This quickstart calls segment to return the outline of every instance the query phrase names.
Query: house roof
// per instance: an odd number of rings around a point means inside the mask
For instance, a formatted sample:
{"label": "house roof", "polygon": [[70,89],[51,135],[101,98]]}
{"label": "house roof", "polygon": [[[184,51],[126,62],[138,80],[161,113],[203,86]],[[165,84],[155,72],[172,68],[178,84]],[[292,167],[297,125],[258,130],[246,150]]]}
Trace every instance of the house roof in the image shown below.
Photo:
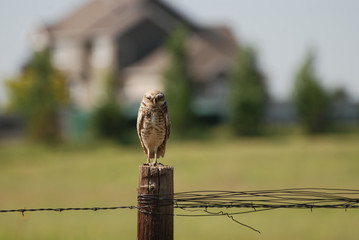
{"label": "house roof", "polygon": [[135,21],[144,15],[140,4],[144,0],[92,0],[73,12],[68,16],[57,23],[49,27],[50,33],[54,36],[66,36],[82,38],[86,38],[97,33],[106,32],[107,34],[122,30],[128,27]]}
{"label": "house roof", "polygon": [[[232,63],[236,52],[237,45],[233,37],[228,29],[224,27],[218,27],[214,28],[208,28],[199,32],[192,33],[187,42],[187,50],[189,61],[190,70],[197,81],[205,81],[215,74],[228,70]],[[155,71],[160,72],[165,69],[169,61],[169,55],[164,47],[160,47],[143,59],[125,69],[126,72],[137,71],[146,71],[150,72]]]}
{"label": "house roof", "polygon": [[171,16],[194,31],[199,31],[201,28],[196,25],[187,17],[182,14],[162,0],[91,0],[86,3],[58,22],[52,25],[48,26],[48,30],[52,36],[57,37],[73,37],[86,38],[98,33],[115,34],[120,33],[131,27],[135,22],[140,20],[145,17],[149,17],[154,14],[157,14],[156,11],[152,12],[154,6],[162,11],[166,12],[167,16]]}

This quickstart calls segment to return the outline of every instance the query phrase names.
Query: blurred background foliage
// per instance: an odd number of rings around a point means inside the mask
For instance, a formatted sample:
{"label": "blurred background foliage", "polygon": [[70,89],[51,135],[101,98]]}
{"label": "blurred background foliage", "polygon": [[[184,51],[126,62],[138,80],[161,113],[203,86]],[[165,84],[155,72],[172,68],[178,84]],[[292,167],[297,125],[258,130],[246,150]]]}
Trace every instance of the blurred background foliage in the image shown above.
{"label": "blurred background foliage", "polygon": [[129,122],[126,118],[124,113],[121,104],[117,101],[115,92],[117,88],[116,79],[116,75],[114,71],[108,70],[105,76],[104,83],[105,81],[105,95],[103,100],[101,104],[95,110],[93,114],[92,125],[94,129],[96,136],[104,139],[108,139],[116,141],[120,143],[124,143],[128,142],[127,137],[128,133],[127,129],[128,129]]}
{"label": "blurred background foliage", "polygon": [[268,99],[267,86],[266,88],[265,78],[258,65],[257,54],[253,47],[247,46],[241,48],[238,53],[233,70],[231,82],[229,103],[231,107],[230,112],[231,117],[230,122],[233,132],[237,135],[256,135],[263,134],[263,118],[266,105]]}
{"label": "blurred background foliage", "polygon": [[315,57],[313,52],[309,52],[306,57],[306,58],[300,67],[295,77],[294,87],[293,94],[293,101],[295,105],[300,121],[305,130],[309,133],[316,133],[325,131],[328,127],[329,121],[329,106],[330,102],[329,95],[320,82],[315,72]]}
{"label": "blurred background foliage", "polygon": [[8,110],[20,115],[24,118],[26,125],[26,133],[29,138],[33,140],[37,140],[47,142],[53,142],[59,140],[61,136],[60,122],[59,117],[60,111],[68,102],[66,87],[65,78],[61,73],[53,68],[50,60],[49,51],[45,50],[40,52],[34,52],[28,64],[19,76],[7,82],[10,95]]}

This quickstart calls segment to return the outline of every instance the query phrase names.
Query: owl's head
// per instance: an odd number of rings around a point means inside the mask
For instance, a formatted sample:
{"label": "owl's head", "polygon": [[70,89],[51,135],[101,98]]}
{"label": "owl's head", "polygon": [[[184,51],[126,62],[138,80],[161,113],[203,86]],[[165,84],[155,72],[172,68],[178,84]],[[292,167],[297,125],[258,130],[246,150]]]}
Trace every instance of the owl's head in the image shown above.
{"label": "owl's head", "polygon": [[147,92],[146,92],[143,97],[143,102],[146,103],[147,106],[160,106],[165,103],[165,96],[161,91],[155,90],[151,90]]}

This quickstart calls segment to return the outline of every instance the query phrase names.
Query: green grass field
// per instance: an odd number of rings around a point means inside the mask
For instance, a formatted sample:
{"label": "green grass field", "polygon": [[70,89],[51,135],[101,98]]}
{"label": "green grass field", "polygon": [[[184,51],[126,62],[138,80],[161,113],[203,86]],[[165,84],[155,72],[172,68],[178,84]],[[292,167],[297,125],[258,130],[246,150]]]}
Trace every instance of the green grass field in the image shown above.
{"label": "green grass field", "polygon": [[[233,140],[218,140],[179,142],[169,142],[166,158],[160,162],[175,166],[175,192],[195,190],[250,190],[309,187],[350,188],[359,189],[359,136],[347,134],[335,136],[328,135],[309,138],[302,136],[269,137]],[[0,146],[0,209],[52,207],[82,207],[132,205],[136,204],[136,191],[138,176],[138,166],[145,161],[144,155],[139,145],[128,147],[102,143],[79,147],[71,146],[63,146],[47,148],[43,146],[10,144]],[[236,219],[261,231],[262,235],[241,226],[226,217],[213,217],[197,218],[175,217],[175,239],[274,239],[278,240],[291,239],[359,239],[359,210],[294,210],[283,209],[237,216]],[[23,216],[19,213],[0,213],[0,239],[128,239],[136,239],[136,210],[116,210],[114,211],[80,212],[41,212],[27,213]]]}

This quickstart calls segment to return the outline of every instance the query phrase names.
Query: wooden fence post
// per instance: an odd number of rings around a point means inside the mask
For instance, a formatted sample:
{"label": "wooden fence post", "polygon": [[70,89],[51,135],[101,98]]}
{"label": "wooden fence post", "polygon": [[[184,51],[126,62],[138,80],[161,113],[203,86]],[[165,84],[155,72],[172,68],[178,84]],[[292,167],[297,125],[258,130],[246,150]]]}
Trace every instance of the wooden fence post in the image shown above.
{"label": "wooden fence post", "polygon": [[137,240],[173,240],[173,201],[170,199],[173,199],[173,166],[156,165],[158,166],[141,165],[139,168],[138,201],[138,207]]}

